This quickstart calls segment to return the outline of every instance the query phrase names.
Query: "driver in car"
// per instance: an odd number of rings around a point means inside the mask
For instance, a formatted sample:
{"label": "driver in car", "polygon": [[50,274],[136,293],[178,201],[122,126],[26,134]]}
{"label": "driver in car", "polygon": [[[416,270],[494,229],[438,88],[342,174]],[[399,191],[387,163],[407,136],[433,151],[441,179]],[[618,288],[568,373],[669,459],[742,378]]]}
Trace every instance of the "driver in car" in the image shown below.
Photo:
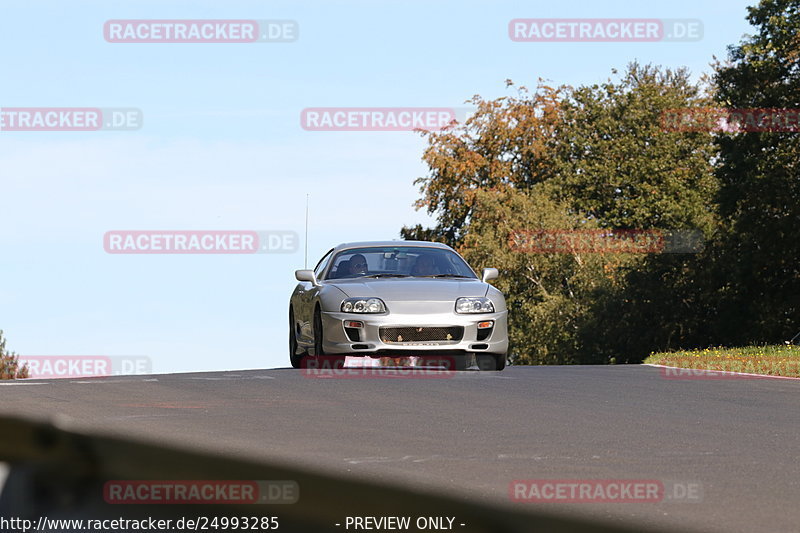
{"label": "driver in car", "polygon": [[367,262],[365,257],[360,254],[356,254],[351,257],[349,261],[349,276],[353,277],[366,275],[367,271]]}

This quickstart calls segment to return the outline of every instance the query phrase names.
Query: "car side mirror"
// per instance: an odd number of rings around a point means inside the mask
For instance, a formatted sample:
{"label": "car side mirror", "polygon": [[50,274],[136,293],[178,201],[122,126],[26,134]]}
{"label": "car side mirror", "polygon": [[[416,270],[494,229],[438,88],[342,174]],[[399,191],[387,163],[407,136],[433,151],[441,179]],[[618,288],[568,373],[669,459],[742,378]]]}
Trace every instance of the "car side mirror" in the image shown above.
{"label": "car side mirror", "polygon": [[313,270],[295,270],[295,278],[299,281],[311,282],[315,286],[319,285],[318,281],[315,275]]}
{"label": "car side mirror", "polygon": [[487,282],[490,280],[495,279],[499,277],[499,273],[498,269],[494,268],[484,268],[482,275],[482,281]]}

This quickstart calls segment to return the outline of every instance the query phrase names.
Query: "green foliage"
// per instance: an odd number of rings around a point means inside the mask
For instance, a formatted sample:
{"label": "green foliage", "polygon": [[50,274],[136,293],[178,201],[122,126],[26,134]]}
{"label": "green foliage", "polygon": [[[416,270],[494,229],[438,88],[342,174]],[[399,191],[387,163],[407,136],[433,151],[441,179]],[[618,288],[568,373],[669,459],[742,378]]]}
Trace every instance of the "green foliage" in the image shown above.
{"label": "green foliage", "polygon": [[665,131],[662,125],[662,114],[671,109],[708,106],[709,101],[691,81],[686,69],[672,70],[632,63],[619,81],[574,89],[563,104],[563,124],[559,129],[556,190],[559,197],[570,202],[575,209],[586,213],[605,227],[644,229],[694,228],[709,232],[714,226],[713,214],[708,209],[709,199],[717,191],[710,164],[713,146],[710,133]]}
{"label": "green foliage", "polygon": [[[710,234],[715,225],[714,213],[708,207],[716,188],[710,165],[711,135],[661,131],[661,113],[669,109],[708,105],[699,88],[690,83],[687,72],[632,65],[619,81],[591,87],[553,89],[541,84],[533,94],[520,87],[517,97],[491,101],[473,100],[479,111],[464,125],[440,134],[431,134],[424,158],[431,170],[430,176],[421,180],[423,197],[417,205],[438,216],[435,228],[403,228],[403,237],[443,241],[457,247],[474,266],[493,266],[502,270],[497,285],[509,298],[511,355],[517,363],[593,363],[642,359],[655,346],[669,346],[668,337],[631,342],[633,328],[648,327],[672,317],[661,316],[658,303],[649,310],[647,303],[677,296],[674,288],[685,281],[680,275],[671,286],[663,284],[664,263],[641,255],[610,253],[523,253],[509,245],[511,232],[521,229],[667,229],[688,228]],[[638,276],[640,283],[633,292],[628,286],[631,276]],[[681,268],[682,260],[666,259],[670,269]],[[640,323],[646,317],[657,322]]]}
{"label": "green foliage", "polygon": [[6,350],[6,340],[3,335],[3,331],[0,329],[0,379],[10,379],[25,378],[29,377],[28,369],[27,365],[20,367],[17,355]]}
{"label": "green foliage", "polygon": [[[711,348],[683,351],[653,353],[644,362],[672,367],[705,371],[736,372],[791,377],[800,377],[800,346],[784,345],[751,346],[728,348]],[[704,373],[691,373],[691,377],[703,377]],[[681,376],[680,372],[672,375]]]}
{"label": "green foliage", "polygon": [[[730,48],[726,63],[717,63],[711,84],[692,82],[686,69],[673,70],[633,63],[617,79],[590,86],[553,88],[541,83],[533,94],[521,86],[516,96],[487,101],[477,96],[472,101],[478,111],[463,125],[430,135],[423,158],[430,170],[428,177],[417,179],[423,197],[416,204],[437,217],[433,228],[402,228],[402,237],[441,241],[457,247],[475,267],[497,266],[503,275],[496,283],[509,300],[512,357],[517,363],[640,362],[649,352],[708,346],[784,341],[800,328],[800,240],[800,133],[679,131],[663,127],[663,113],[680,108],[800,108],[800,0],[764,0],[747,15],[758,32]],[[705,238],[705,250],[695,254],[523,254],[509,245],[509,235],[519,227],[534,229],[608,228],[700,231]]]}
{"label": "green foliage", "polygon": [[[776,342],[790,337],[800,326],[800,269],[796,260],[800,255],[800,242],[797,238],[800,216],[800,132],[743,132],[718,136],[719,162],[717,173],[721,186],[717,200],[724,227],[723,237],[712,256],[716,284],[709,288],[718,295],[721,319],[716,334],[727,342],[742,343],[760,340]],[[729,48],[728,62],[716,65],[715,79],[718,103],[731,108],[780,108],[797,109],[800,105],[800,0],[764,0],[757,7],[749,8],[748,20],[758,29],[756,34]]]}
{"label": "green foliage", "polygon": [[430,175],[416,180],[422,196],[416,203],[417,209],[426,208],[428,212],[437,216],[437,225],[433,228],[402,228],[401,235],[406,239],[436,240],[457,247],[462,240],[471,216],[477,190],[504,185],[525,189],[546,179],[552,174],[553,161],[548,146],[555,134],[561,90],[542,85],[532,94],[524,87],[519,87],[517,96],[488,101],[476,96],[471,100],[477,111],[463,124],[441,132],[423,132],[423,136],[428,137],[429,145],[422,158],[430,168]]}
{"label": "green foliage", "polygon": [[[673,71],[632,63],[620,81],[576,89],[564,106],[563,142],[559,146],[559,173],[553,187],[559,197],[572,203],[574,210],[585,212],[604,227],[620,228],[700,231],[708,242],[719,227],[712,201],[718,187],[711,163],[714,153],[713,139],[709,132],[664,131],[661,116],[669,110],[707,107],[709,100],[683,69]],[[697,281],[707,259],[693,254],[648,254],[620,266],[616,273],[620,280],[612,290],[598,291],[592,295],[592,311],[576,337],[586,359],[602,363],[613,358],[620,362],[639,362],[653,349],[670,349],[693,342],[701,327],[693,310],[701,314],[703,308],[698,301]]]}
{"label": "green foliage", "polygon": [[580,350],[576,343],[576,333],[586,319],[590,294],[611,283],[610,257],[599,254],[569,253],[559,254],[527,253],[515,246],[514,237],[519,231],[591,229],[597,226],[570,212],[566,204],[556,202],[547,194],[542,184],[525,191],[506,185],[495,188],[476,191],[470,226],[460,250],[467,260],[478,268],[493,267],[500,269],[500,277],[494,284],[506,295],[509,312],[509,332],[512,345],[509,357],[518,364],[558,364],[582,362]]}

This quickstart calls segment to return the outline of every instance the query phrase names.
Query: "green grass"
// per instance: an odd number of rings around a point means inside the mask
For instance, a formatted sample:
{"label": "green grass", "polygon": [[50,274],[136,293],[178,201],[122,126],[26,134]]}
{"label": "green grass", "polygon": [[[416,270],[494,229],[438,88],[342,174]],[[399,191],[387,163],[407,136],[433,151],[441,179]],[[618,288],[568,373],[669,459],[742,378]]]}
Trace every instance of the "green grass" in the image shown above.
{"label": "green grass", "polygon": [[775,376],[800,377],[800,346],[788,345],[777,345],[775,346],[756,346],[725,348],[721,347],[697,350],[653,353],[645,359],[644,363],[657,364],[682,368],[774,375]]}

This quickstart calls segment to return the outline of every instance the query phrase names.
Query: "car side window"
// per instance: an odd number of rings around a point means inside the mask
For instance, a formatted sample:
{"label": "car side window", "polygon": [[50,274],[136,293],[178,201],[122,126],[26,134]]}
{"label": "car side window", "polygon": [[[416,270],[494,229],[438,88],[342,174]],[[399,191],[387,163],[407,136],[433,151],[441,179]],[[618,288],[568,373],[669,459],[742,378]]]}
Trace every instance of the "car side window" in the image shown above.
{"label": "car side window", "polygon": [[329,262],[332,256],[333,249],[331,249],[321,258],[314,270],[315,275],[319,280],[321,274],[325,269]]}

